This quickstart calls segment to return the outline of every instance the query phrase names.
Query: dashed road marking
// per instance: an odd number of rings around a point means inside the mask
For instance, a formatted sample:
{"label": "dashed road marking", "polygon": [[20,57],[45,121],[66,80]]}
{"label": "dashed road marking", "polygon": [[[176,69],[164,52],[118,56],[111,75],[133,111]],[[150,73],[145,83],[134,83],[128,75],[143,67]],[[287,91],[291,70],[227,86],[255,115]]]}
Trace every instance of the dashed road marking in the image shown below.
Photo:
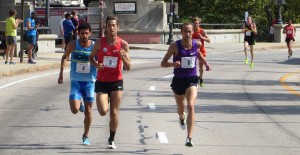
{"label": "dashed road marking", "polygon": [[150,86],[149,90],[154,91],[155,91],[155,86]]}
{"label": "dashed road marking", "polygon": [[168,75],[167,75],[162,78],[169,78],[175,76],[172,74]]}
{"label": "dashed road marking", "polygon": [[149,103],[148,106],[151,110],[155,110],[156,108],[154,103]]}
{"label": "dashed road marking", "polygon": [[165,132],[157,132],[157,136],[161,144],[162,143],[168,143],[168,140],[166,136]]}

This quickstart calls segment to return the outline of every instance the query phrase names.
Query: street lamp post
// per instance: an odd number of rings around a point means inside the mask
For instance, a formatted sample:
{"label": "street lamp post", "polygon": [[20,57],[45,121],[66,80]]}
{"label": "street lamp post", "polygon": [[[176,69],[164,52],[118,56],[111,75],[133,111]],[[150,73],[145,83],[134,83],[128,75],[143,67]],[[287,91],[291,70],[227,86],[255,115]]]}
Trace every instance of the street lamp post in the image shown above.
{"label": "street lamp post", "polygon": [[173,4],[173,0],[171,0],[170,9],[170,16],[168,17],[169,19],[169,36],[167,44],[170,44],[174,41],[173,36],[173,20],[174,10],[173,6],[174,8]]}
{"label": "street lamp post", "polygon": [[278,11],[278,19],[277,23],[279,24],[283,24],[282,17],[282,4],[284,4],[284,0],[278,0],[278,8],[279,6]]}
{"label": "street lamp post", "polygon": [[46,8],[45,13],[46,11],[45,16],[45,26],[49,27],[50,25],[49,19],[50,9],[50,5],[49,0],[46,0],[46,6],[45,10]]}
{"label": "street lamp post", "polygon": [[105,11],[102,9],[106,8],[106,6],[104,2],[102,1],[99,2],[100,14],[100,22],[99,27],[100,31],[99,34],[99,38],[105,37],[104,36],[104,28],[102,27],[104,27],[103,23],[104,25],[104,15],[103,11]]}
{"label": "street lamp post", "polygon": [[[23,35],[24,26],[21,26],[20,41],[20,63],[23,63],[23,42],[22,44],[23,40],[23,37],[24,33]],[[24,20],[24,0],[21,0],[21,19]]]}

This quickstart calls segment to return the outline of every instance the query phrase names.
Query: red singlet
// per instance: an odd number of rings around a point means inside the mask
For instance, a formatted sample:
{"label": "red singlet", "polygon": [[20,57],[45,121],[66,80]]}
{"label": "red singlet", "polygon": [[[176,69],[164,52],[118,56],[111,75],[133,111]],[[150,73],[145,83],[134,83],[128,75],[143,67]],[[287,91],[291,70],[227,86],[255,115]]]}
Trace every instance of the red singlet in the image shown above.
{"label": "red singlet", "polygon": [[102,37],[104,38],[101,38],[101,47],[99,50],[97,55],[98,63],[103,63],[104,65],[104,69],[102,70],[98,70],[97,75],[97,81],[106,82],[115,82],[123,79],[122,74],[122,59],[120,53],[121,47],[121,43],[122,39],[118,37],[117,36],[117,41],[116,45],[111,45],[113,46],[108,45],[106,41],[106,37]]}
{"label": "red singlet", "polygon": [[286,34],[286,38],[293,38],[295,33],[295,29],[293,25],[287,26],[289,25],[285,26]]}
{"label": "red singlet", "polygon": [[200,39],[201,45],[202,44],[200,48],[200,51],[205,58],[206,56],[206,50],[204,44],[204,39],[201,39],[199,37],[199,32],[201,35],[205,32],[204,31],[202,28],[198,28],[198,31],[193,33],[192,38],[195,39]]}

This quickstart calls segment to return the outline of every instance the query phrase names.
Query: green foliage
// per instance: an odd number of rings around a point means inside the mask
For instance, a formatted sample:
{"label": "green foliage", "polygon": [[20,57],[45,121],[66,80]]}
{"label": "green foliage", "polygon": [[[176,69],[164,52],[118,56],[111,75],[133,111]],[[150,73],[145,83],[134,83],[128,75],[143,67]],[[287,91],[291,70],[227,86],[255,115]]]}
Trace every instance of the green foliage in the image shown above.
{"label": "green foliage", "polygon": [[300,23],[300,0],[286,0],[286,4],[283,5],[283,18],[285,21],[291,19],[293,20],[293,23]]}
{"label": "green foliage", "polygon": [[[269,28],[272,23],[274,19],[278,17],[278,11],[279,5],[277,4],[277,0],[221,0],[173,0],[174,3],[178,3],[179,8],[178,13],[180,17],[181,22],[189,20],[193,17],[197,16],[202,18],[202,23],[225,23],[223,24],[234,23],[239,24],[244,22],[244,15],[247,10],[251,17],[252,16],[258,28],[258,34],[259,40],[265,40],[268,36]],[[286,4],[283,4],[282,11],[282,16],[284,21],[290,19],[294,21],[293,23],[300,23],[300,0],[285,0]],[[166,2],[170,2],[172,0],[165,0]]]}

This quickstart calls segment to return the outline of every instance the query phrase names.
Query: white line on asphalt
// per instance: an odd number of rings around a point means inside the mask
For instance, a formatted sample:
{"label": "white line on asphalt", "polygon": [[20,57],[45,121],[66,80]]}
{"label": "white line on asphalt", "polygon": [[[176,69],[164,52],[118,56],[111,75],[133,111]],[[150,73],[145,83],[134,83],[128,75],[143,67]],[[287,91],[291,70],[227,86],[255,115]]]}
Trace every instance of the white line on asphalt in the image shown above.
{"label": "white line on asphalt", "polygon": [[165,132],[157,132],[157,136],[161,144],[162,143],[168,143],[168,140],[166,136]]}
{"label": "white line on asphalt", "polygon": [[154,103],[149,103],[148,106],[151,110],[155,110],[156,108]]}
{"label": "white line on asphalt", "polygon": [[[11,83],[5,84],[7,85],[0,86],[0,90],[4,88],[9,87],[9,86],[17,84],[28,80],[32,80],[33,79],[42,77],[51,75],[56,74],[60,73],[59,72],[55,72],[55,73],[42,74],[42,75],[35,76],[28,78],[17,81]],[[69,70],[65,70],[67,71],[63,71],[65,72],[69,72]]]}
{"label": "white line on asphalt", "polygon": [[155,91],[155,86],[150,86],[149,90],[154,91]]}
{"label": "white line on asphalt", "polygon": [[167,75],[162,78],[169,78],[175,76],[172,74],[168,75]]}

